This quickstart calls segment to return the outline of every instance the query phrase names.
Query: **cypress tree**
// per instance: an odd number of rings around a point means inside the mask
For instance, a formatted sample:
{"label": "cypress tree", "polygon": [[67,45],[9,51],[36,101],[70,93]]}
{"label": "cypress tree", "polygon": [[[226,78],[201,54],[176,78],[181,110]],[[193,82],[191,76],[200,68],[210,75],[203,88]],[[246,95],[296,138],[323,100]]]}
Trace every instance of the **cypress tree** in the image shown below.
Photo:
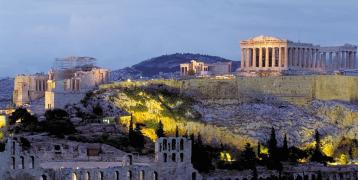
{"label": "cypress tree", "polygon": [[133,117],[131,113],[130,123],[129,123],[128,138],[130,143],[132,143],[133,140],[134,142],[134,136],[133,138],[134,133],[133,128]]}
{"label": "cypress tree", "polygon": [[257,154],[258,158],[261,158],[261,145],[259,141],[258,140],[257,150]]}
{"label": "cypress tree", "polygon": [[276,156],[277,150],[277,142],[276,137],[275,130],[272,126],[271,131],[271,133],[270,138],[268,144],[268,146],[269,156],[273,158]]}
{"label": "cypress tree", "polygon": [[318,130],[316,130],[315,133],[315,148],[313,153],[311,157],[311,161],[323,163],[327,163],[325,162],[326,160],[324,159],[326,159],[325,155],[322,153],[321,148],[320,134]]}
{"label": "cypress tree", "polygon": [[179,129],[177,125],[176,127],[175,136],[178,137],[179,137]]}
{"label": "cypress tree", "polygon": [[277,143],[275,131],[275,130],[272,126],[271,131],[271,133],[270,138],[268,142],[268,146],[269,156],[268,163],[267,165],[268,169],[274,169],[279,171],[280,173],[282,169],[282,163],[281,165],[280,159],[278,154]]}
{"label": "cypress tree", "polygon": [[140,124],[137,123],[136,126],[135,130],[133,131],[134,135],[133,134],[134,138],[134,141],[132,143],[133,146],[139,150],[143,149],[144,147],[145,141],[143,133],[142,135]]}
{"label": "cypress tree", "polygon": [[287,135],[285,134],[283,143],[282,152],[282,160],[284,161],[288,161],[288,156],[289,152],[288,148]]}
{"label": "cypress tree", "polygon": [[156,130],[156,134],[158,138],[163,137],[165,137],[165,135],[162,122],[160,120],[159,122]]}

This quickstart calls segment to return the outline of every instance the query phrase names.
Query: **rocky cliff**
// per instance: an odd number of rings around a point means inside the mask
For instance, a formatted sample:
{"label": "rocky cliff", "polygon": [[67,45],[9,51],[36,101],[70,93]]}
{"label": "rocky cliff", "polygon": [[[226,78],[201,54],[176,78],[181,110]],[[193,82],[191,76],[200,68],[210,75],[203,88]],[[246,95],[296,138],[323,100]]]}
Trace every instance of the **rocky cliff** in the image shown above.
{"label": "rocky cliff", "polygon": [[[237,97],[228,84],[221,84],[220,88],[226,87],[225,93],[216,94],[219,98],[205,97],[205,94],[196,94],[198,90],[205,91],[211,91],[216,85],[205,80],[200,80],[201,85],[194,85],[192,81],[190,86],[201,87],[191,91],[183,91],[183,87],[188,90],[188,82],[170,81],[155,81],[120,83],[102,86],[102,90],[108,95],[110,100],[118,107],[133,114],[135,120],[146,125],[143,131],[148,136],[155,140],[154,128],[159,121],[163,121],[165,131],[170,134],[174,133],[176,126],[180,128],[182,134],[189,133],[201,134],[208,143],[219,145],[221,143],[227,144],[241,148],[248,142],[255,144],[259,141],[265,144],[272,126],[276,129],[279,144],[281,144],[284,134],[287,134],[290,145],[297,145],[303,147],[313,147],[313,136],[316,129],[322,134],[323,150],[326,154],[338,156],[349,153],[347,149],[357,147],[353,144],[358,138],[358,107],[353,101],[321,100],[308,93],[309,99],[303,104],[290,102],[280,98],[273,100],[268,96],[257,96],[244,101]],[[299,85],[303,87],[307,87],[310,91],[315,89],[316,83],[312,85]],[[281,92],[280,89],[268,89],[264,92]],[[342,143],[350,147],[342,150]],[[352,152],[356,158],[358,152]],[[304,92],[300,89],[293,92]],[[276,83],[277,88],[281,85]],[[124,124],[129,122],[123,120]],[[282,91],[287,95],[287,91]]]}

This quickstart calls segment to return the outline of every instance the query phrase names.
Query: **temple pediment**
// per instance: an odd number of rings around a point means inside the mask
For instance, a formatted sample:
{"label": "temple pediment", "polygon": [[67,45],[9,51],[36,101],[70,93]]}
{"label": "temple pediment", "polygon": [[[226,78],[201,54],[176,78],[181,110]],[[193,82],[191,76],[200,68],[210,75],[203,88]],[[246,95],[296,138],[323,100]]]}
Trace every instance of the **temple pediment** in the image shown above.
{"label": "temple pediment", "polygon": [[260,35],[262,36],[258,36],[250,39],[247,41],[286,41],[285,39],[281,39],[273,36],[268,36]]}

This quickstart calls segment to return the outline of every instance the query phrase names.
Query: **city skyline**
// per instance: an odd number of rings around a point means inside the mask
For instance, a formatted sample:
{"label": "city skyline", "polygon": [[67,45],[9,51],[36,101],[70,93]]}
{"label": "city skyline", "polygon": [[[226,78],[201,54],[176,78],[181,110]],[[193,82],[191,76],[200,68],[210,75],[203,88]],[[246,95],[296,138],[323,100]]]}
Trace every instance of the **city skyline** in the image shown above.
{"label": "city skyline", "polygon": [[93,56],[99,60],[99,65],[113,69],[117,69],[132,65],[146,59],[157,56],[179,52],[199,53],[220,56],[232,60],[240,60],[240,48],[239,41],[261,35],[271,35],[290,40],[325,45],[340,45],[346,43],[357,44],[358,26],[353,23],[358,14],[353,5],[358,3],[352,0],[342,3],[333,0],[327,1],[320,0],[313,2],[306,0],[298,2],[290,2],[279,0],[268,1],[256,0],[250,2],[229,0],[221,1],[205,1],[195,2],[187,0],[183,1],[167,1],[159,0],[149,1],[99,1],[95,0],[89,1],[78,0],[74,1],[13,1],[1,0],[0,5],[0,54],[2,58],[0,65],[0,77],[11,76],[22,73],[46,72],[55,58],[74,55],[81,56]]}

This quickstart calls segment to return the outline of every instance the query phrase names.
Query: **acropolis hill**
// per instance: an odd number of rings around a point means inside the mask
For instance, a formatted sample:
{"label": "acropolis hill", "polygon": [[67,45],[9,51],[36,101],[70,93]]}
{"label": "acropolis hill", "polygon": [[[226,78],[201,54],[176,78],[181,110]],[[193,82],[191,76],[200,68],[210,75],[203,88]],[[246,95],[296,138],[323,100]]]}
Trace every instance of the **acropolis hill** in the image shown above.
{"label": "acropolis hill", "polygon": [[179,88],[182,93],[194,96],[195,97],[207,102],[218,102],[218,100],[227,103],[243,103],[258,100],[269,102],[288,102],[300,105],[307,103],[315,99],[320,100],[339,100],[349,102],[354,102],[358,100],[358,77],[333,75],[313,75],[311,76],[283,76],[261,77],[239,77],[235,79],[230,79],[226,80],[220,79],[201,79],[179,80],[165,80],[143,81],[132,82],[131,84],[135,84],[162,83],[172,87]]}

